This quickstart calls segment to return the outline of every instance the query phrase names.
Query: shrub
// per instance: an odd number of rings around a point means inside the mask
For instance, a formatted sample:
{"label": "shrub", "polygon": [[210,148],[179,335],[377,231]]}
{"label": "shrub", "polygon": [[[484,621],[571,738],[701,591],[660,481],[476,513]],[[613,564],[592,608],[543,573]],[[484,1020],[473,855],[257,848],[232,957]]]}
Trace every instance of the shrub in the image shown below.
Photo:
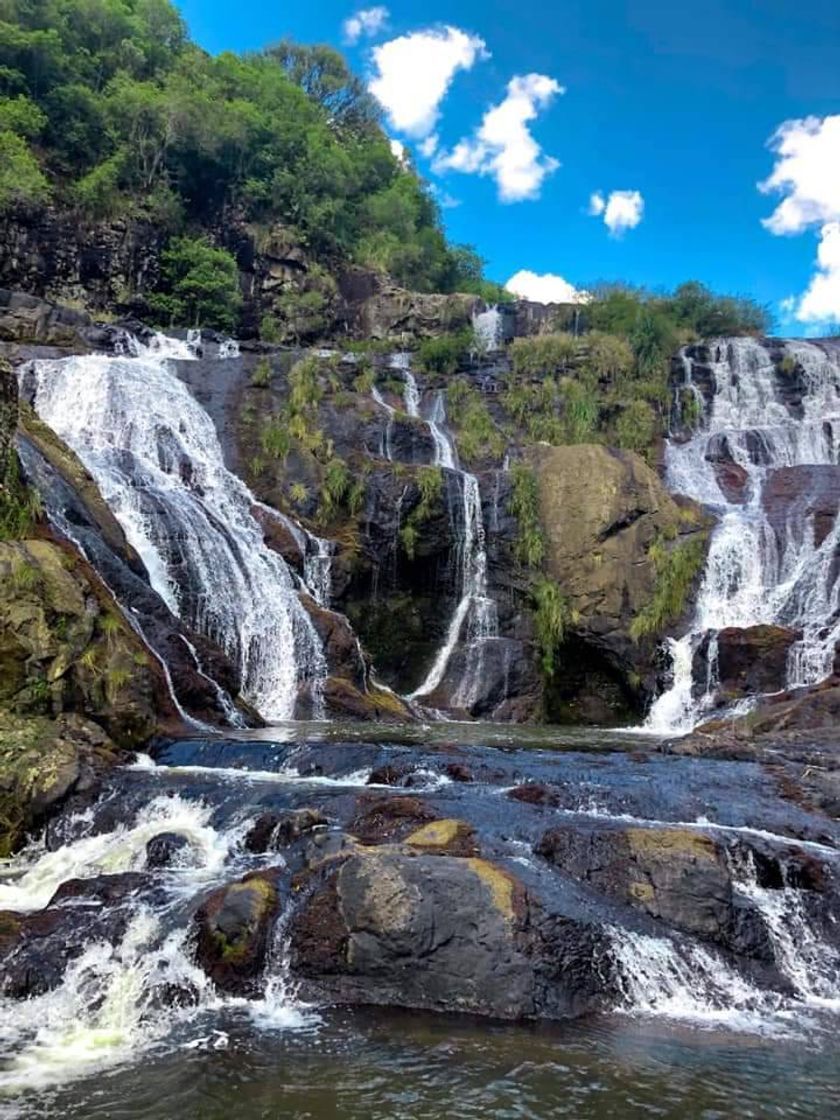
{"label": "shrub", "polygon": [[49,185],[25,139],[13,132],[0,130],[0,213],[16,206],[38,206],[48,199],[50,192]]}
{"label": "shrub", "polygon": [[495,424],[480,393],[464,379],[460,378],[450,383],[447,389],[447,403],[449,419],[456,429],[457,443],[460,454],[469,462],[487,458],[499,458],[505,453],[506,441],[502,433]]}
{"label": "shrub", "polygon": [[461,363],[469,354],[472,343],[472,331],[464,331],[455,334],[443,335],[422,341],[417,354],[417,360],[421,369],[429,373],[447,376],[455,373]]}
{"label": "shrub", "polygon": [[517,376],[531,377],[565,373],[574,362],[581,349],[581,343],[572,335],[565,332],[528,338],[517,338],[511,344],[509,352],[513,370]]}
{"label": "shrub", "polygon": [[650,456],[658,428],[657,417],[650,405],[645,401],[637,399],[630,401],[622,411],[616,423],[615,432],[619,448],[636,452],[645,456]]}
{"label": "shrub", "polygon": [[567,379],[560,386],[564,406],[563,419],[566,441],[573,444],[584,442],[592,438],[598,418],[598,404],[594,389],[578,381]]}
{"label": "shrub", "polygon": [[324,472],[321,494],[320,513],[322,517],[329,518],[335,514],[341,506],[350,489],[350,474],[346,463],[340,457],[334,457],[329,461]]}
{"label": "shrub", "polygon": [[270,385],[272,376],[271,371],[270,364],[267,358],[261,358],[256,364],[252,373],[250,381],[252,387],[259,388],[266,388]]}

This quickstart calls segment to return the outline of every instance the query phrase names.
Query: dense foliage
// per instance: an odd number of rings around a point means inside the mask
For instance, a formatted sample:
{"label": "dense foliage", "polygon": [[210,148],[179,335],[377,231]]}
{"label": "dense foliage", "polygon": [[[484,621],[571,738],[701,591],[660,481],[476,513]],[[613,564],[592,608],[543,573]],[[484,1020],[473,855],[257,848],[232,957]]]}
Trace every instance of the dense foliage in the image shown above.
{"label": "dense foliage", "polygon": [[[216,229],[232,216],[259,229],[283,223],[316,260],[350,259],[382,269],[419,291],[483,290],[482,263],[472,249],[447,246],[436,205],[415,173],[395,159],[379,123],[377,106],[336,50],[283,43],[244,57],[227,52],[212,58],[189,41],[183,21],[168,0],[0,0],[0,211],[41,204],[49,198],[77,211],[81,219],[147,218],[173,236]],[[295,309],[303,316],[317,314],[317,307]]]}

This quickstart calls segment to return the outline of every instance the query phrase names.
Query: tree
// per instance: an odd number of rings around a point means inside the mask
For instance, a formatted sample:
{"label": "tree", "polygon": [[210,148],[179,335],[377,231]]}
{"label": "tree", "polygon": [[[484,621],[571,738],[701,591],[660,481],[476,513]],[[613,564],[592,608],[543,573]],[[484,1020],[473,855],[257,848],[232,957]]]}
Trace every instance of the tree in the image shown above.
{"label": "tree", "polygon": [[307,95],[324,109],[331,126],[360,136],[373,131],[379,123],[380,113],[376,100],[368,93],[364,83],[350,71],[342,55],[331,47],[324,45],[306,46],[285,40],[265,50],[265,56],[281,67],[290,80],[304,90]]}
{"label": "tree", "polygon": [[241,303],[237,265],[232,255],[225,250],[213,247],[205,238],[181,237],[173,241],[162,257],[164,282],[168,290],[158,294],[150,302],[157,311],[175,321],[196,326],[206,326],[231,331],[235,328]]}
{"label": "tree", "polygon": [[46,201],[49,195],[49,185],[28,145],[23,138],[10,131],[2,131],[0,135],[0,213],[17,206],[36,206]]}

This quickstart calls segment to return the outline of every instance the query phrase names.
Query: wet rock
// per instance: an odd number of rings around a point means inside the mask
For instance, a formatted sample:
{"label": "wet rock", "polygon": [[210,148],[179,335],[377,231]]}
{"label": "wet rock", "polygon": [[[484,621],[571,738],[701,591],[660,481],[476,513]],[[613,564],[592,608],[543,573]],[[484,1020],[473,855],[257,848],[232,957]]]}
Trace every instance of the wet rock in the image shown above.
{"label": "wet rock", "polygon": [[407,762],[402,763],[387,763],[372,770],[368,778],[367,785],[404,786],[417,767]]}
{"label": "wet rock", "polygon": [[245,849],[255,854],[280,850],[289,846],[301,837],[327,825],[327,816],[319,809],[302,809],[281,813],[267,813],[260,816],[246,836],[244,842]]}
{"label": "wet rock", "polygon": [[275,878],[272,874],[259,872],[215,891],[194,915],[197,928],[196,961],[220,990],[233,995],[252,997],[257,994],[259,977],[263,969],[271,931],[281,905]]}
{"label": "wet rock", "polygon": [[477,856],[479,850],[475,830],[466,822],[453,819],[444,819],[431,822],[412,832],[403,840],[405,846],[426,853],[465,857]]}
{"label": "wet rock", "polygon": [[508,791],[507,796],[511,799],[525,804],[542,806],[559,807],[564,806],[564,800],[561,796],[559,791],[540,783],[527,781]]}
{"label": "wet rock", "polygon": [[[510,638],[498,638],[483,642],[476,646],[460,646],[454,651],[440,685],[433,693],[423,697],[423,701],[432,707],[453,711],[461,711],[472,718],[512,722],[534,722],[542,712],[542,682],[537,666],[535,648],[532,643]],[[459,694],[464,680],[470,681],[469,700],[464,708],[459,703]]]}
{"label": "wet rock", "polygon": [[791,536],[800,543],[808,541],[818,548],[833,529],[840,509],[840,466],[820,464],[809,464],[781,468],[770,472],[762,488],[762,504],[776,536],[781,552]]}
{"label": "wet rock", "polygon": [[406,796],[380,797],[365,795],[359,798],[356,815],[347,828],[362,844],[376,845],[400,840],[419,827],[439,818],[438,814],[420,798]]}
{"label": "wet rock", "polygon": [[329,875],[291,920],[292,968],[313,990],[336,1002],[373,1004],[468,1012],[513,1019],[534,1014],[537,985],[535,971],[521,935],[527,923],[527,897],[523,887],[511,875],[485,861],[444,856],[406,856],[390,851],[355,853]]}
{"label": "wet rock", "polygon": [[362,653],[359,642],[348,621],[343,615],[320,606],[307,595],[303,595],[301,601],[321,640],[330,675],[342,679],[364,694],[367,687],[368,679],[368,667]]}
{"label": "wet rock", "polygon": [[146,865],[147,869],[165,868],[182,863],[185,853],[190,850],[190,841],[181,834],[171,833],[162,833],[149,840],[146,846]]}
{"label": "wet rock", "polygon": [[323,686],[323,698],[328,711],[336,717],[348,717],[364,721],[385,722],[412,722],[415,718],[402,699],[388,690],[379,688],[372,684],[364,690],[357,688],[352,682],[340,677],[331,676],[326,679]]}
{"label": "wet rock", "polygon": [[[718,690],[724,702],[747,695],[781,692],[786,686],[788,655],[795,642],[801,638],[801,632],[774,625],[759,625],[743,629],[727,628],[716,634],[716,655]],[[693,674],[696,692],[702,693],[706,690],[710,649],[715,636],[710,634],[705,637],[696,650],[693,662]]]}
{"label": "wet rock", "polygon": [[565,873],[597,890],[614,896],[675,928],[706,938],[723,941],[732,921],[733,895],[731,879],[724,853],[711,837],[693,830],[674,828],[612,828],[577,824],[553,829],[546,833],[536,847],[538,853]]}
{"label": "wet rock", "polygon": [[471,783],[474,779],[471,771],[465,764],[454,762],[450,762],[444,766],[443,770],[444,774],[454,782],[459,783]]}
{"label": "wet rock", "polygon": [[30,715],[24,716],[11,715],[0,710],[0,856],[8,855],[18,847],[27,833],[40,826],[49,814],[73,794],[83,795],[93,790],[103,773],[120,761],[121,753],[100,727],[74,714],[61,715],[56,719]]}
{"label": "wet rock", "polygon": [[40,995],[59,986],[69,963],[79,955],[81,946],[94,942],[119,943],[132,916],[129,904],[149,882],[142,874],[126,873],[85,880],[69,880],[58,888],[46,909],[30,913],[19,914],[0,912],[0,992],[9,998],[24,999]]}

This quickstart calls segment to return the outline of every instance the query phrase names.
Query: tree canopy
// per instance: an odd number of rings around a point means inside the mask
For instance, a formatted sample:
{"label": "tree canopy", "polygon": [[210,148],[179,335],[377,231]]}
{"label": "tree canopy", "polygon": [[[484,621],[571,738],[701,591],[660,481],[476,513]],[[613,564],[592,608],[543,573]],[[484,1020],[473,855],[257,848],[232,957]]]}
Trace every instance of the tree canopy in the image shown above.
{"label": "tree canopy", "polygon": [[201,233],[231,215],[257,226],[284,223],[317,260],[348,259],[382,269],[419,291],[478,290],[484,282],[468,250],[448,247],[435,202],[416,173],[393,157],[375,102],[335,49],[284,42],[242,57],[228,52],[213,58],[190,42],[182,18],[168,0],[0,0],[0,211],[52,200],[77,209],[81,218],[147,217],[173,235]]}

